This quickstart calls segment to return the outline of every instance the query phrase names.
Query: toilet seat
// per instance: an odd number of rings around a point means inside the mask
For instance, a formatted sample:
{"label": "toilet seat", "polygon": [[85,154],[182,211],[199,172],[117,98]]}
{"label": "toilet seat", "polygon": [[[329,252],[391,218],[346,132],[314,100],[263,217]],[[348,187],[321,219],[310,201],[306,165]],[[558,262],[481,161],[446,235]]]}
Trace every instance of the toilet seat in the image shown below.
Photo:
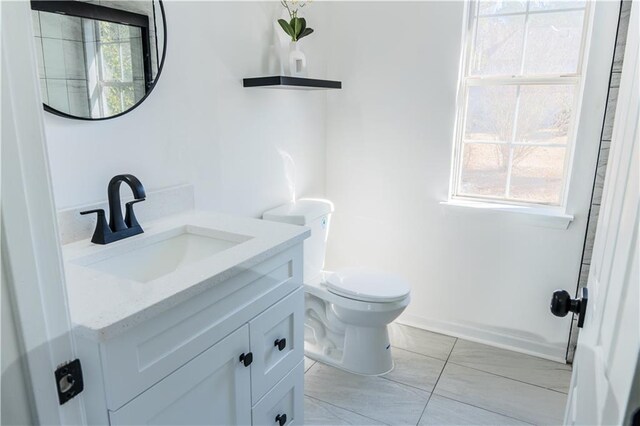
{"label": "toilet seat", "polygon": [[375,302],[379,303],[400,301],[407,297],[410,292],[410,286],[404,279],[397,275],[363,268],[346,268],[335,272],[328,277],[326,281],[326,286],[328,291],[339,296],[366,302]]}

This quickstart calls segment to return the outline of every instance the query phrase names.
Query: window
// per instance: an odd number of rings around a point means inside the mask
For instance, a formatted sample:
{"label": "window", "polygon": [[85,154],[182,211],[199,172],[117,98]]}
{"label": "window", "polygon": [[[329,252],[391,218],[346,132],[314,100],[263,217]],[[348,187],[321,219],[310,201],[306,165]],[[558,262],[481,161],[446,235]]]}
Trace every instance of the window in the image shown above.
{"label": "window", "polygon": [[584,52],[585,27],[588,6],[585,1],[482,1],[471,4],[469,28],[460,91],[462,98],[456,134],[456,143],[452,197],[488,200],[512,203],[563,205],[569,164],[575,137],[575,118]]}
{"label": "window", "polygon": [[85,24],[90,26],[90,35],[96,39],[90,49],[95,52],[97,63],[93,77],[94,104],[92,108],[100,108],[101,116],[118,114],[131,108],[145,96],[145,73],[143,59],[143,40],[141,28],[133,26],[102,21],[85,20]]}
{"label": "window", "polygon": [[89,119],[100,119],[112,117],[125,112],[136,106],[152,88],[158,73],[158,61],[159,57],[155,1],[107,1],[111,7],[88,1],[31,1],[32,17],[37,36],[39,67],[42,90],[45,95],[45,109],[58,115]]}

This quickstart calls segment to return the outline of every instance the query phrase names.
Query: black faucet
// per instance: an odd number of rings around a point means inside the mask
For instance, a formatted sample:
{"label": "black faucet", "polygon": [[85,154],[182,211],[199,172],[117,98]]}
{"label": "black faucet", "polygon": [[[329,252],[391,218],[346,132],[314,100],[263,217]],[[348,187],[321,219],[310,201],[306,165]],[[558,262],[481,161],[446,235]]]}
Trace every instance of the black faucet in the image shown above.
{"label": "black faucet", "polygon": [[[135,235],[140,234],[144,232],[137,220],[134,213],[133,206],[134,204],[145,200],[146,195],[143,184],[134,175],[128,174],[113,176],[108,185],[108,200],[110,215],[108,224],[103,209],[90,210],[81,212],[82,215],[94,213],[97,213],[97,223],[91,242],[98,244],[107,244]],[[120,186],[123,181],[131,188],[135,199],[125,204],[126,211],[124,219],[122,215],[120,193]]]}

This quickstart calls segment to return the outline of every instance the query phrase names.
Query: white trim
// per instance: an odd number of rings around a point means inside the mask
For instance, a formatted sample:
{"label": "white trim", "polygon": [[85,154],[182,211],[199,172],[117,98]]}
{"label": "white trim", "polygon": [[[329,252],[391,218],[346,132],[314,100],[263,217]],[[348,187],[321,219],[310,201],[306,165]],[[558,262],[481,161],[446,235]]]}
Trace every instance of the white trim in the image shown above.
{"label": "white trim", "polygon": [[545,14],[565,12],[580,11],[584,10],[584,7],[573,7],[552,9],[542,10],[529,10],[529,4],[527,3],[526,11],[511,12],[499,13],[479,14],[478,17],[507,17],[512,16],[525,15],[525,13],[532,15],[536,15]]}
{"label": "white trim", "polygon": [[503,213],[523,223],[543,227],[566,230],[571,222],[574,220],[574,216],[564,213],[564,209],[552,206],[546,207],[538,205],[526,205],[508,204],[496,202],[488,202],[477,200],[463,200],[458,198],[439,203],[443,206],[449,208],[478,213],[487,213],[494,215],[498,212]]}
{"label": "white trim", "polygon": [[525,86],[528,85],[574,85],[579,83],[580,76],[577,74],[569,74],[565,75],[555,75],[545,76],[537,75],[525,76],[519,75],[507,76],[481,76],[471,75],[466,77],[467,85],[471,87],[480,86],[511,85]]}
{"label": "white trim", "polygon": [[403,314],[395,321],[401,324],[470,341],[542,358],[564,364],[566,364],[565,355],[567,345],[563,342],[559,345],[553,345],[545,343],[537,342],[487,330],[486,328],[478,328],[454,322],[446,321],[406,314]]}
{"label": "white trim", "polygon": [[75,358],[75,345],[71,329],[63,270],[44,133],[43,112],[36,62],[34,40],[29,1],[2,3],[2,175],[4,179],[2,206],[2,237],[3,260],[7,269],[8,284],[13,295],[16,318],[24,349],[38,424],[86,424],[81,395],[61,406],[58,401],[54,373],[58,365]]}
{"label": "white trim", "polygon": [[513,142],[511,143],[503,141],[495,140],[477,140],[470,139],[466,140],[463,140],[463,144],[467,145],[472,144],[484,144],[505,145],[510,145],[516,147],[520,146],[525,147],[534,147],[557,148],[567,148],[567,144],[555,143],[521,142]]}

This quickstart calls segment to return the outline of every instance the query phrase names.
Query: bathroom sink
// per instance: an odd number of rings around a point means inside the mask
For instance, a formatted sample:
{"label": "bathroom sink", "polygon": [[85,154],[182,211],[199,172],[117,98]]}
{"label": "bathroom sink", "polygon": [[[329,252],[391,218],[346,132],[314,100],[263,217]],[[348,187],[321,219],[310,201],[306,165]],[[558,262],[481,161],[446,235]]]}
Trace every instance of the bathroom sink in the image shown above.
{"label": "bathroom sink", "polygon": [[[246,273],[274,256],[303,241],[311,233],[308,228],[218,213],[192,211],[151,222],[143,223],[144,233],[104,245],[92,243],[89,239],[77,241],[63,246],[66,281],[72,320],[77,331],[92,339],[104,341],[181,303],[214,288],[218,295],[228,295],[236,290],[227,284],[233,277],[242,276],[235,283],[251,283],[254,275]],[[289,264],[287,268],[261,272],[283,283],[295,280],[294,271]]]}
{"label": "bathroom sink", "polygon": [[158,235],[132,247],[123,247],[119,250],[114,250],[113,255],[98,260],[94,258],[88,259],[80,259],[74,262],[82,266],[122,278],[145,283],[170,274],[178,270],[183,269],[194,263],[205,259],[236,246],[250,239],[248,236],[226,232],[206,230],[191,226],[185,226]]}

